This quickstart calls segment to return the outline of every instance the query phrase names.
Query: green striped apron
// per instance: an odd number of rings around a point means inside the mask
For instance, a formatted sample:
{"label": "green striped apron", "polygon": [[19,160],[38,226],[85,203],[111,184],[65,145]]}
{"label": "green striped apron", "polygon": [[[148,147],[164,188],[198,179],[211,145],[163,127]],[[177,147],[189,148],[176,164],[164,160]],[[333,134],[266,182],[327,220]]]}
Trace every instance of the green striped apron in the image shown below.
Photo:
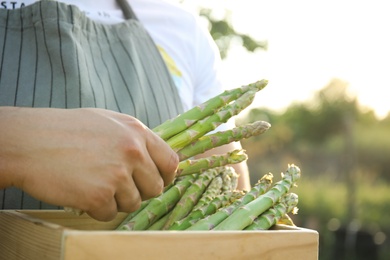
{"label": "green striped apron", "polygon": [[[121,2],[122,8],[128,19],[122,23],[111,25],[105,25],[94,21],[85,16],[77,7],[54,1],[43,0],[16,10],[0,9],[0,106],[40,107],[67,108],[97,107],[116,111],[134,116],[151,128],[182,112],[182,106],[175,86],[161,56],[151,38],[137,19],[126,1]],[[0,209],[50,209],[59,207],[39,202],[16,188],[12,187],[0,191]]]}

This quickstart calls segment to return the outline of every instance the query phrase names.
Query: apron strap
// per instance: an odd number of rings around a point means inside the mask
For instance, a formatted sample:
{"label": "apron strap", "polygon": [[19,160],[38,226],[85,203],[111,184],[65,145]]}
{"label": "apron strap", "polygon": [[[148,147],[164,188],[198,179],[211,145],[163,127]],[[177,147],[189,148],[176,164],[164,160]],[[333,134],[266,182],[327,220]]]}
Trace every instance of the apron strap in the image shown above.
{"label": "apron strap", "polygon": [[122,10],[122,11],[124,15],[127,20],[131,19],[138,20],[128,1],[126,0],[117,0],[117,2]]}

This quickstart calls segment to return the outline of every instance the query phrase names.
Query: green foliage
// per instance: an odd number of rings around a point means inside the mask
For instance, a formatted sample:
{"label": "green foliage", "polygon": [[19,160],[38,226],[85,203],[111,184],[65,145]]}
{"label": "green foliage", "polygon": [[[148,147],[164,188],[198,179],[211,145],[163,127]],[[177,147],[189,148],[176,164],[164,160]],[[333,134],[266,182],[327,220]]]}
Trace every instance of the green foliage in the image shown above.
{"label": "green foliage", "polygon": [[371,174],[377,178],[381,178],[385,180],[390,181],[390,175],[389,171],[390,167],[390,162],[389,158],[390,152],[390,139],[389,137],[390,125],[384,124],[377,122],[369,125],[365,124],[361,125],[360,123],[356,128],[356,146],[359,168],[363,169],[367,172],[372,172]]}
{"label": "green foliage", "polygon": [[[327,223],[334,218],[340,219],[341,223],[348,223],[349,220],[345,219],[347,207],[346,206],[348,193],[348,189],[345,183],[323,176],[320,177],[307,179],[302,178],[299,185],[295,192],[300,196],[299,206],[300,210],[299,215],[295,216],[296,222],[300,222],[311,218],[314,211],[319,221],[323,223]],[[362,176],[356,176],[359,180],[359,184],[357,192],[357,203],[358,209],[356,218],[360,221],[361,225],[366,226],[377,225],[383,227],[390,227],[390,218],[384,217],[390,210],[390,194],[389,192],[390,184],[382,182],[375,182],[365,181]]]}
{"label": "green foliage", "polygon": [[296,192],[300,198],[299,203],[299,213],[295,218],[296,225],[299,223],[305,225],[304,221],[309,221],[312,217],[312,213],[316,211],[316,217],[319,222],[323,223],[327,223],[330,219],[335,218],[345,221],[344,217],[346,214],[346,200],[347,190],[344,184],[331,178],[324,176],[326,177],[316,178],[302,179]]}
{"label": "green foliage", "polygon": [[213,10],[211,9],[204,8],[200,10],[200,15],[206,18],[209,23],[209,30],[212,37],[216,43],[220,51],[220,54],[222,59],[226,58],[229,49],[233,40],[239,40],[242,42],[242,46],[248,51],[253,52],[258,49],[266,50],[268,45],[267,41],[260,41],[256,40],[249,35],[240,33],[235,30],[232,25],[229,12],[225,12],[225,16],[221,19],[218,19],[213,16]]}
{"label": "green foliage", "polygon": [[241,124],[252,121],[263,120],[268,121],[273,126],[264,135],[241,142],[249,157],[248,162],[252,180],[256,180],[267,171],[276,174],[281,165],[292,163],[300,165],[302,172],[302,179],[296,192],[299,196],[299,213],[293,219],[297,225],[318,230],[320,234],[320,259],[333,259],[329,253],[334,242],[334,234],[329,228],[330,221],[336,219],[345,227],[353,221],[358,221],[363,229],[381,231],[388,237],[381,246],[383,255],[390,255],[387,249],[390,245],[390,221],[387,217],[390,207],[390,158],[390,114],[385,119],[379,120],[372,111],[358,105],[357,98],[348,94],[348,84],[340,80],[335,79],[316,94],[313,99],[306,102],[293,104],[282,113],[277,113],[267,109],[257,108],[250,111],[245,118],[240,118],[236,123]]}
{"label": "green foliage", "polygon": [[[237,123],[242,124],[252,121],[263,120],[270,122],[272,127],[265,135],[243,142],[246,150],[256,153],[255,156],[275,156],[279,158],[293,157],[302,160],[302,164],[311,169],[318,169],[318,165],[323,165],[327,162],[331,161],[336,169],[333,174],[336,175],[344,169],[344,157],[350,157],[354,168],[361,169],[366,172],[374,172],[379,179],[390,180],[390,161],[388,156],[390,152],[390,138],[388,138],[390,130],[390,119],[377,120],[372,111],[363,110],[359,105],[355,97],[348,96],[347,87],[341,80],[334,80],[327,86],[318,92],[310,102],[293,104],[283,113],[279,114],[266,109],[257,108],[250,111],[245,118],[241,118]],[[321,174],[316,170],[311,173],[315,175]]]}
{"label": "green foliage", "polygon": [[[335,246],[334,241],[334,232],[341,228],[349,225],[352,221],[346,219],[347,213],[347,203],[348,189],[345,183],[337,181],[326,176],[322,176],[317,178],[305,179],[300,180],[299,188],[295,190],[299,197],[299,208],[298,215],[293,215],[292,218],[296,225],[313,229],[318,230],[320,234],[320,259],[333,259],[331,252]],[[363,229],[375,236],[379,232],[384,232],[389,234],[390,220],[386,216],[390,209],[390,196],[388,183],[367,181],[361,176],[357,176],[359,185],[357,192],[357,215],[353,222],[357,223]],[[389,251],[387,250],[389,242],[387,241],[381,245],[382,250],[379,259],[388,259]],[[336,220],[337,226],[332,225]]]}

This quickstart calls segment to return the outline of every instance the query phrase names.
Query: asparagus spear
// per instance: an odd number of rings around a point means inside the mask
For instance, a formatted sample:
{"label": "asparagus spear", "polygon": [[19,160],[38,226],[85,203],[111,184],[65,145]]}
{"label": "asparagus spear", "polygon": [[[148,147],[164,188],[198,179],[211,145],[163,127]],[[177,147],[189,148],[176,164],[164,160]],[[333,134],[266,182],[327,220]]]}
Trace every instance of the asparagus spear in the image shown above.
{"label": "asparagus spear", "polygon": [[211,230],[234,212],[239,207],[248,203],[267,191],[271,187],[273,175],[270,173],[263,176],[253,188],[241,198],[237,200],[229,206],[221,208],[216,212],[198,221],[194,224],[185,230]]}
{"label": "asparagus spear", "polygon": [[193,160],[188,159],[184,161],[180,162],[178,168],[176,172],[177,176],[182,176],[201,172],[211,168],[219,167],[225,165],[239,163],[247,159],[247,156],[243,150],[237,149],[222,155],[215,155],[199,159]]}
{"label": "asparagus spear", "polygon": [[201,154],[210,149],[226,144],[248,138],[254,136],[259,135],[263,133],[269,129],[271,125],[267,122],[263,121],[256,121],[256,122],[242,126],[236,127],[230,130],[225,131],[221,131],[213,134],[203,136],[198,139],[177,152],[179,156],[180,162],[195,155]]}
{"label": "asparagus spear", "polygon": [[169,217],[172,213],[172,210],[163,216],[158,220],[152,224],[152,225],[147,228],[147,230],[162,230],[165,224]]}
{"label": "asparagus spear", "polygon": [[168,229],[174,222],[179,220],[185,217],[192,210],[194,206],[202,195],[202,194],[213,178],[217,176],[220,173],[215,169],[210,169],[205,171],[198,175],[197,179],[193,183],[184,193],[180,199],[177,204],[172,210],[172,212],[167,220],[164,225],[163,229]]}
{"label": "asparagus spear", "polygon": [[234,89],[225,91],[219,95],[212,98],[200,105],[195,107],[180,115],[172,119],[170,119],[158,126],[152,130],[163,139],[166,140],[171,137],[183,131],[192,125],[199,120],[211,115],[220,109],[220,108],[241,96],[245,93],[250,90],[259,91],[265,87],[269,82],[266,80],[262,80],[251,84],[243,86],[239,88]]}
{"label": "asparagus spear", "polygon": [[296,207],[298,203],[298,195],[294,193],[288,193],[283,196],[280,201],[256,218],[253,223],[246,227],[245,230],[267,230],[277,223],[282,216],[290,212],[294,211],[296,214]]}
{"label": "asparagus spear", "polygon": [[[282,224],[292,226],[296,226],[291,218],[288,214],[284,214],[278,221],[277,224]],[[294,212],[293,213],[294,215]]]}
{"label": "asparagus spear", "polygon": [[197,175],[187,175],[172,187],[164,193],[157,197],[151,199],[147,206],[141,211],[127,222],[121,224],[118,228],[118,230],[145,230],[156,221],[172,209],[187,189],[193,182]]}
{"label": "asparagus spear", "polygon": [[227,105],[217,112],[207,117],[196,122],[192,126],[185,130],[170,138],[166,141],[170,146],[173,150],[178,151],[191,143],[196,140],[200,137],[213,130],[221,124],[224,123],[233,116],[236,115],[252,103],[256,92],[250,90],[244,94],[232,103]]}
{"label": "asparagus spear", "polygon": [[123,230],[122,226],[123,227],[134,217],[140,212],[149,204],[150,200],[146,200],[141,202],[141,205],[136,211],[129,213],[125,219],[120,223],[116,229],[119,230]]}
{"label": "asparagus spear", "polygon": [[213,200],[215,197],[221,193],[222,184],[222,180],[221,176],[216,176],[211,182],[194,207],[193,210],[195,210],[199,208]]}
{"label": "asparagus spear", "polygon": [[234,202],[245,194],[243,191],[229,191],[221,194],[215,197],[211,202],[200,207],[193,211],[187,216],[181,220],[174,223],[170,226],[169,230],[184,230],[188,228],[199,220],[204,218],[209,215],[215,213],[219,208],[224,207]]}
{"label": "asparagus spear", "polygon": [[251,224],[255,218],[274,205],[280,198],[282,196],[289,191],[292,186],[298,181],[301,175],[300,169],[294,165],[289,165],[288,168],[284,174],[282,172],[282,180],[277,183],[268,191],[254,200],[236,210],[227,218],[214,228],[214,230],[243,230],[247,226]]}
{"label": "asparagus spear", "polygon": [[239,176],[235,171],[233,167],[227,166],[223,172],[222,171],[221,175],[223,182],[222,191],[227,191],[234,190],[237,188],[238,182],[238,178]]}
{"label": "asparagus spear", "polygon": [[238,176],[233,167],[227,166],[222,166],[224,167],[219,167],[216,169],[220,172],[219,176],[215,177],[207,188],[198,202],[197,205],[195,205],[193,210],[195,210],[210,202],[212,200],[219,194],[222,192],[227,191],[232,191],[236,189]]}
{"label": "asparagus spear", "polygon": [[240,206],[245,205],[258,197],[268,191],[272,184],[273,178],[273,174],[271,173],[266,173],[268,174],[264,174],[260,180],[258,180],[258,181],[250,191],[244,196],[242,201],[241,202]]}

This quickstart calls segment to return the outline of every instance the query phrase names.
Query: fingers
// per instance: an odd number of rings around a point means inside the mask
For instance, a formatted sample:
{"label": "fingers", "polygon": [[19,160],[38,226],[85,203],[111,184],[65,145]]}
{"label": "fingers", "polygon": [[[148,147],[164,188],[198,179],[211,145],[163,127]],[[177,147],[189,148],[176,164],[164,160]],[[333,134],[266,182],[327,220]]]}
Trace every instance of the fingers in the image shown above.
{"label": "fingers", "polygon": [[[134,139],[129,141],[132,142],[136,139],[141,140],[143,143],[139,144],[139,148],[146,146],[146,151],[139,151],[140,155],[138,156],[142,158],[142,153],[149,156],[152,161],[145,160],[140,162],[140,164],[147,165],[153,163],[156,167],[165,185],[167,185],[171,183],[175,177],[175,172],[178,166],[179,158],[177,154],[172,150],[168,144],[151,130],[145,126],[142,122],[130,116],[121,114],[119,120],[123,123],[128,126],[128,131],[127,136],[130,136]],[[139,168],[142,173],[143,170]],[[155,172],[154,170],[151,172]]]}
{"label": "fingers", "polygon": [[133,142],[128,148],[128,170],[131,177],[134,182],[136,188],[141,196],[142,200],[145,200],[154,197],[158,195],[162,192],[164,185],[164,181],[157,166],[155,161],[151,158],[150,153],[147,148],[145,143],[148,137],[149,136],[144,136],[144,139]]}
{"label": "fingers", "polygon": [[142,199],[139,190],[136,186],[132,178],[130,176],[128,180],[128,181],[124,182],[118,189],[116,194],[115,195],[115,200],[117,204],[117,210],[120,212],[131,212],[135,211],[140,207]]}
{"label": "fingers", "polygon": [[168,144],[140,122],[132,117],[125,115],[110,112],[110,114],[117,126],[122,126],[115,132],[117,139],[111,140],[110,144],[115,144],[110,153],[110,157],[113,161],[112,165],[121,166],[113,171],[109,171],[108,180],[104,183],[112,187],[109,202],[100,203],[108,205],[100,205],[98,209],[94,208],[86,212],[92,217],[98,220],[106,221],[114,218],[118,211],[127,212],[132,212],[138,209],[142,201],[160,195],[163,190],[164,186],[169,184],[173,181],[179,161],[177,154],[170,148]]}
{"label": "fingers", "polygon": [[102,192],[103,188],[99,189],[99,190],[89,194],[89,199],[93,200],[88,203],[89,207],[86,213],[93,218],[100,221],[109,221],[115,218],[118,212],[131,212],[135,211],[140,207],[141,203],[141,197],[139,191],[129,173],[130,172],[124,171],[113,171],[109,173],[115,180],[111,181],[114,183],[117,183],[115,193],[108,195],[112,192]]}
{"label": "fingers", "polygon": [[133,172],[133,177],[134,181],[142,199],[142,200],[146,200],[160,195],[163,190],[164,186],[164,182],[159,173],[159,172],[153,163],[149,164],[145,164],[142,168],[138,169]]}
{"label": "fingers", "polygon": [[87,214],[91,217],[99,221],[109,221],[114,219],[118,213],[117,204],[114,198],[110,199],[105,205],[102,205],[93,209],[86,211]]}
{"label": "fingers", "polygon": [[128,164],[129,170],[132,175],[136,186],[143,200],[151,198],[161,194],[164,187],[172,182],[175,177],[175,172],[177,168],[179,161],[177,154],[173,151],[167,143],[149,129],[140,123],[132,122],[131,127],[133,131],[132,140],[128,140],[128,143],[126,147],[129,159]]}
{"label": "fingers", "polygon": [[112,183],[115,187],[115,196],[105,205],[100,205],[99,208],[87,211],[87,214],[96,219],[102,221],[107,221],[111,220],[116,216],[117,212],[133,212],[139,208],[142,200],[146,200],[157,196],[161,194],[165,185],[171,183],[175,176],[175,172],[178,162],[178,157],[167,144],[152,132],[148,132],[150,136],[145,136],[132,141],[131,144],[126,145],[127,155],[127,167],[111,172],[110,175],[113,178]]}
{"label": "fingers", "polygon": [[179,160],[178,156],[170,147],[167,143],[151,131],[150,132],[149,138],[146,139],[146,143],[147,149],[151,158],[156,166],[164,182],[164,186],[165,186],[171,183],[175,177],[175,173],[178,166]]}
{"label": "fingers", "polygon": [[[179,160],[177,154],[159,137],[150,130],[145,128],[144,137],[138,139],[138,142],[133,141],[131,145],[127,146],[129,159],[128,166],[128,173],[129,179],[126,181],[124,177],[120,182],[121,187],[119,187],[115,196],[119,211],[131,212],[136,210],[140,205],[142,200],[146,200],[157,196],[161,194],[165,185],[167,185],[173,181]],[[142,140],[143,140],[147,143],[145,144]]]}

